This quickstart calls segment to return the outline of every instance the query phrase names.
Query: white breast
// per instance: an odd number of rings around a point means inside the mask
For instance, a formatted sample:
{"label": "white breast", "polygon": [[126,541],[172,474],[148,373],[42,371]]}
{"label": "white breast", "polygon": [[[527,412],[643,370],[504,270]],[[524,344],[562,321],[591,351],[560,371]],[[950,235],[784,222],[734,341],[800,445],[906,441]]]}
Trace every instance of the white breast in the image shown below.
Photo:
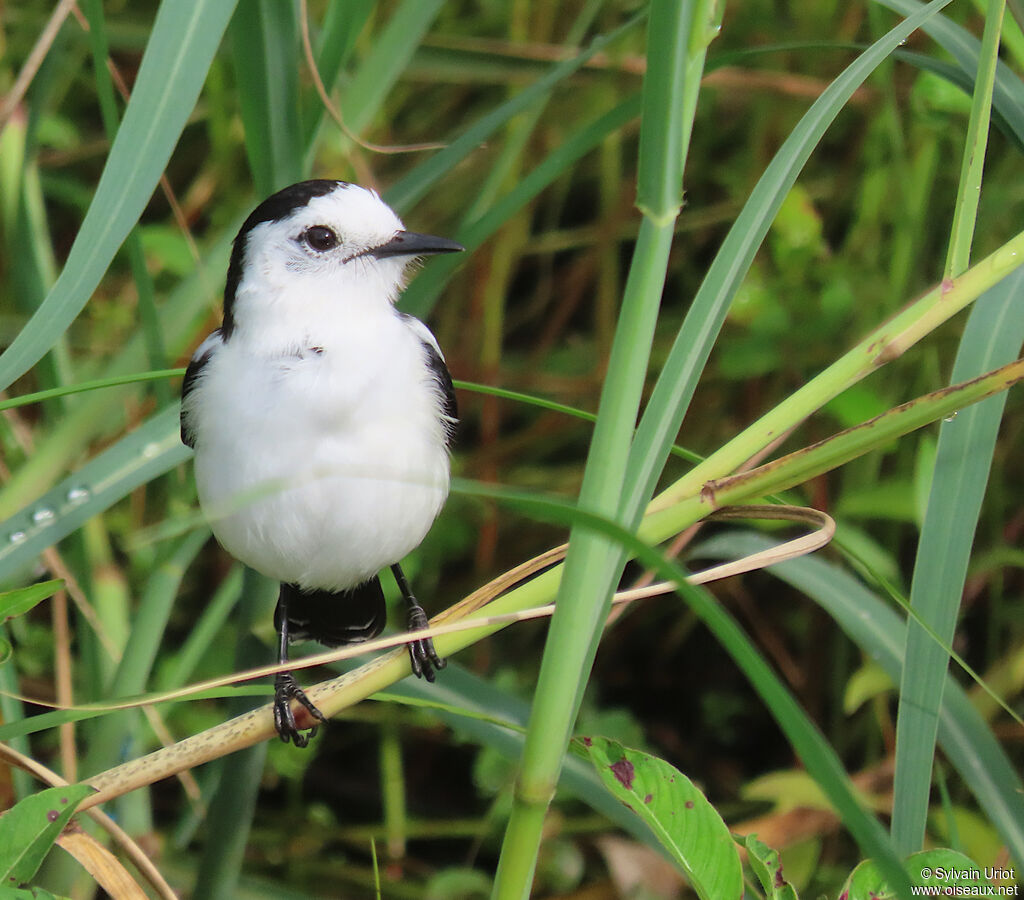
{"label": "white breast", "polygon": [[390,309],[387,315],[374,317],[327,336],[318,353],[313,347],[295,348],[299,354],[276,356],[252,352],[237,335],[220,347],[203,370],[193,406],[196,437],[195,471],[200,500],[218,540],[232,555],[271,578],[311,588],[340,589],[356,585],[400,559],[421,542],[445,502],[449,486],[449,464],[438,393],[430,373],[421,339]]}

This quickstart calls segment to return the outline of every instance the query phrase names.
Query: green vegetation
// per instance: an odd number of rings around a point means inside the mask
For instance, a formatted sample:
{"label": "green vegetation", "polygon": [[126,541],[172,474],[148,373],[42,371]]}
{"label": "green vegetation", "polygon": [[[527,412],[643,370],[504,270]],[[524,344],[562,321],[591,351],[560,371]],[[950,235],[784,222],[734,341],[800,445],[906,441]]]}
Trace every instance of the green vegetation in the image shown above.
{"label": "green vegetation", "polygon": [[[154,896],[237,897],[677,897],[905,896],[937,871],[991,869],[1009,884],[1024,865],[1024,790],[1019,773],[1024,630],[1020,613],[1024,488],[1012,472],[1020,449],[1024,327],[1024,7],[1008,0],[582,0],[483,2],[360,0],[28,3],[4,7],[0,80],[0,411],[0,808],[18,807],[0,820],[0,874],[58,895],[84,896],[122,874]],[[432,323],[461,389],[455,491],[436,527],[405,567],[443,632],[435,643],[452,661],[434,686],[414,682],[401,649],[303,669],[301,679],[331,721],[305,753],[271,739],[267,677],[230,686],[234,674],[270,663],[275,586],[227,559],[198,515],[190,463],[176,432],[181,365],[216,323],[230,241],[247,211],[271,190],[314,175],[375,186],[413,228],[458,238],[471,253],[431,261],[412,281],[401,305]],[[685,582],[686,571],[764,551],[794,535],[792,525],[709,516],[719,507],[768,502],[827,511],[838,526],[828,549],[705,587]],[[614,590],[670,580],[677,589],[612,610]],[[509,623],[516,614],[554,602],[552,621]],[[78,803],[81,829],[47,852]]]}

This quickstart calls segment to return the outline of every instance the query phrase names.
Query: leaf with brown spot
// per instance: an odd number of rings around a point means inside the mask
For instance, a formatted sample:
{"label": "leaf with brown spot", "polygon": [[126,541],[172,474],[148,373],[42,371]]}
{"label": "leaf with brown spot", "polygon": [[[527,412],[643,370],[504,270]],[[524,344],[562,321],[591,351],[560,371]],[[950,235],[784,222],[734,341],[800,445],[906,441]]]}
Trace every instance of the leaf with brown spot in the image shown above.
{"label": "leaf with brown spot", "polygon": [[748,863],[764,889],[766,900],[797,900],[797,894],[794,888],[784,877],[782,864],[778,851],[768,846],[752,834],[747,836],[744,843],[748,853]]}
{"label": "leaf with brown spot", "polygon": [[708,900],[738,900],[743,894],[742,868],[737,850],[727,827],[717,812],[692,782],[665,761],[639,751],[626,748],[606,738],[592,737],[574,741],[573,750],[591,761],[605,786],[649,826],[701,898]]}
{"label": "leaf with brown spot", "polygon": [[95,791],[89,785],[67,785],[43,790],[24,799],[0,816],[0,885],[13,886],[28,882],[34,877],[43,860],[82,800]]}

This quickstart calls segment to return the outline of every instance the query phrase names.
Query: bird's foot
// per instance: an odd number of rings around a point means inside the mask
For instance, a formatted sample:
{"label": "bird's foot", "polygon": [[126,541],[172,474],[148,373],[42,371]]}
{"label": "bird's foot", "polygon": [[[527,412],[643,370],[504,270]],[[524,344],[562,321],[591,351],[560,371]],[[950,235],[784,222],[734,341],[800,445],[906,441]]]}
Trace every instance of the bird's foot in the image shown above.
{"label": "bird's foot", "polygon": [[[414,640],[407,645],[411,663],[412,672],[418,677],[424,678],[431,683],[435,681],[435,673],[446,666],[447,661],[438,656],[430,637],[424,639]],[[427,628],[429,624],[425,611],[414,599],[410,597],[410,601],[407,623],[409,631],[415,631]]]}
{"label": "bird's foot", "polygon": [[[297,700],[315,722],[325,723],[326,719],[298,685],[291,672],[278,672],[275,679],[274,720],[276,730],[282,741],[286,743],[290,741],[300,748],[306,747],[311,739],[316,735],[318,727],[316,723],[300,727],[291,704],[292,699]],[[303,719],[308,717],[302,714]]]}

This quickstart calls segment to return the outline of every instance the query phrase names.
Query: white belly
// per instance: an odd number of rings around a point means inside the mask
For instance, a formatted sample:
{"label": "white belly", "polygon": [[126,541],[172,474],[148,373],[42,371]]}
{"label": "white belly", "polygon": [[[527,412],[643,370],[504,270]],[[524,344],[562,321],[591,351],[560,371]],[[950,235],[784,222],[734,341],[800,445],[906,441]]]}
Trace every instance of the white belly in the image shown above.
{"label": "white belly", "polygon": [[[400,360],[352,367],[352,359],[341,365],[327,353],[275,362],[257,370],[231,350],[229,341],[211,361],[202,386],[203,401],[196,409],[201,439],[196,443],[195,470],[200,501],[219,542],[235,557],[271,578],[311,588],[339,589],[354,586],[401,559],[421,542],[446,500],[449,483],[449,463],[434,390],[414,353],[403,368]],[[240,400],[238,392],[244,383],[247,394]],[[349,375],[358,372],[358,383]]]}

